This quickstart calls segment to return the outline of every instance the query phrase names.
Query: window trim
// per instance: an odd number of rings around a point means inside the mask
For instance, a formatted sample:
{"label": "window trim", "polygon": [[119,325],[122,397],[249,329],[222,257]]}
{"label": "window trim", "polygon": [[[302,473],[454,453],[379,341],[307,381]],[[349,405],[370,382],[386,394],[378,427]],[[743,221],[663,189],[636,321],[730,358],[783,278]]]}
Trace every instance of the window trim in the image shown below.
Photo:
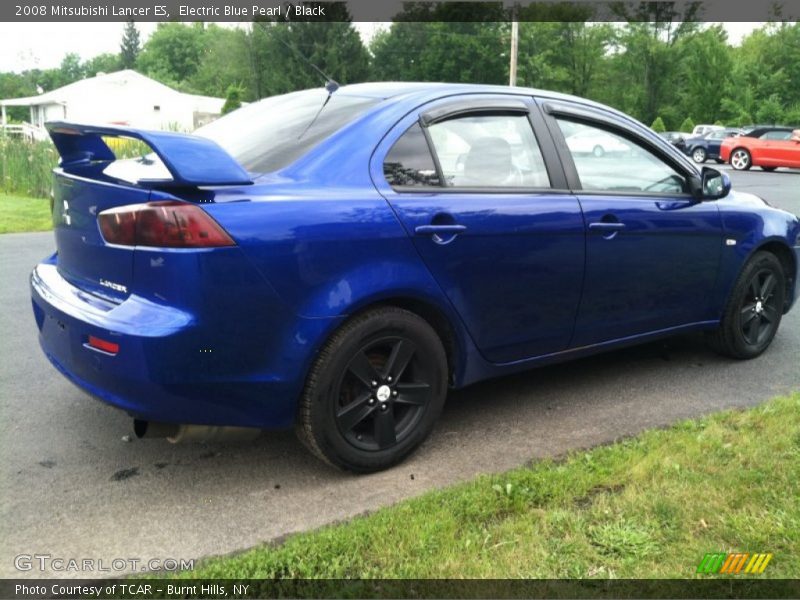
{"label": "window trim", "polygon": [[476,194],[505,195],[554,195],[573,194],[572,190],[566,188],[516,187],[449,187],[427,186],[391,186],[392,190],[400,194],[419,193]]}
{"label": "window trim", "polygon": [[420,123],[423,128],[447,120],[472,113],[495,112],[514,112],[527,115],[529,111],[528,105],[521,99],[508,97],[492,99],[480,98],[470,98],[462,99],[431,108],[420,113]]}

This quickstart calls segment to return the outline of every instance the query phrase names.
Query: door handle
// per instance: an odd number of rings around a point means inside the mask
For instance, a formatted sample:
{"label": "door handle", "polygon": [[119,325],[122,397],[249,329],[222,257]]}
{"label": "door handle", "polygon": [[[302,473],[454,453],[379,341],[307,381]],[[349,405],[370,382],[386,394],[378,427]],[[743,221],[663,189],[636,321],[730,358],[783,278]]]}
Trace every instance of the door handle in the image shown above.
{"label": "door handle", "polygon": [[466,231],[467,227],[463,225],[455,224],[447,224],[443,225],[423,225],[415,227],[415,234],[420,235],[437,235],[441,234],[450,235],[456,235],[465,231]]}
{"label": "door handle", "polygon": [[589,224],[589,230],[612,231],[618,231],[623,229],[627,226],[623,223],[619,222],[595,222]]}

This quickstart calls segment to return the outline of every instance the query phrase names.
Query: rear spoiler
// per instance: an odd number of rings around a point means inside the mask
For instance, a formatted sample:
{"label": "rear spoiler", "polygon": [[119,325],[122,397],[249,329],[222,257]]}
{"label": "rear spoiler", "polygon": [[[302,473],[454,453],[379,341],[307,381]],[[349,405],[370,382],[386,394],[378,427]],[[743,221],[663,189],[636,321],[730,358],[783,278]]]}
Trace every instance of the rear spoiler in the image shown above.
{"label": "rear spoiler", "polygon": [[171,180],[143,180],[138,183],[144,186],[163,186],[185,187],[253,184],[252,178],[237,161],[214,141],[194,135],[164,131],[151,131],[121,126],[85,125],[61,121],[54,121],[44,124],[61,157],[61,165],[66,171],[71,166],[78,166],[98,161],[109,162],[116,160],[115,154],[104,141],[103,137],[123,137],[136,139],[145,143],[156,153],[172,176]]}

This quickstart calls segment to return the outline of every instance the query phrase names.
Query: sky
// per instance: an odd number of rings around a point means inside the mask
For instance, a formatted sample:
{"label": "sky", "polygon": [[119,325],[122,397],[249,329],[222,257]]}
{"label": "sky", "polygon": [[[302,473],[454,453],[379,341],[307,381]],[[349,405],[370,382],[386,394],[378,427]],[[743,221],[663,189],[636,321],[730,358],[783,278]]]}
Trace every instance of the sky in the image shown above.
{"label": "sky", "polygon": [[[0,22],[0,72],[9,71],[19,72],[26,69],[38,68],[43,69],[58,67],[65,53],[76,53],[85,60],[105,52],[118,53],[124,23],[107,22],[99,23],[65,23],[25,22],[19,23]],[[732,44],[738,44],[745,35],[764,23],[737,22],[724,24]],[[354,24],[367,43],[377,31],[389,25],[386,23],[355,22]],[[155,30],[157,23],[141,22],[137,25],[144,41]],[[220,23],[226,26],[237,26],[231,23]]]}

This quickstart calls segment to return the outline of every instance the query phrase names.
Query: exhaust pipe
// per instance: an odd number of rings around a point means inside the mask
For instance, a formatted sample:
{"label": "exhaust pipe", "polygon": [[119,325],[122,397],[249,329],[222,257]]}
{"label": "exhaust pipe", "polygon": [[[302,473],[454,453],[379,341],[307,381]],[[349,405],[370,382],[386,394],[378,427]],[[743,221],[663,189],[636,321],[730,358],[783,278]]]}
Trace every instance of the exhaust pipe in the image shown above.
{"label": "exhaust pipe", "polygon": [[247,427],[192,425],[182,425],[151,422],[134,419],[134,432],[137,438],[165,438],[171,443],[176,444],[186,442],[249,441],[254,439],[261,433],[260,429]]}

